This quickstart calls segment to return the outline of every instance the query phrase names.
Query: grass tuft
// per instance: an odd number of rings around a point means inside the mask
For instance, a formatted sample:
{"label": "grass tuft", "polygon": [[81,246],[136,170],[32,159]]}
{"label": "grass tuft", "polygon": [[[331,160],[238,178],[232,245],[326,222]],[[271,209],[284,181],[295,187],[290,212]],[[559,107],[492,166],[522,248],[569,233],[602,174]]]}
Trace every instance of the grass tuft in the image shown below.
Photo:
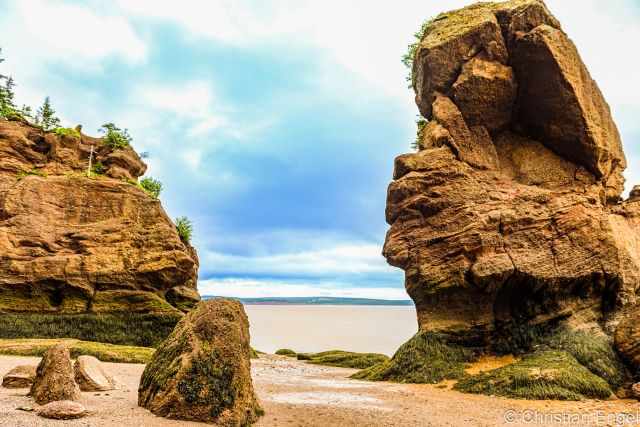
{"label": "grass tuft", "polygon": [[374,365],[355,374],[350,378],[377,381],[391,381],[405,383],[424,383],[435,384],[447,379],[457,379],[462,377],[467,363],[475,359],[474,352],[458,345],[447,343],[443,337],[431,332],[419,332],[407,342],[400,347],[391,359]]}

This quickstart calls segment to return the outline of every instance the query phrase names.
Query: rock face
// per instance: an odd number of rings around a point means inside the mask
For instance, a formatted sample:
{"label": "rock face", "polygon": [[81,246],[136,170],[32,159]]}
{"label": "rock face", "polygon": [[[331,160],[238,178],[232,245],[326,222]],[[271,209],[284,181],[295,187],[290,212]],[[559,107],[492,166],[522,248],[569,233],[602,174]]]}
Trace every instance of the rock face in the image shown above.
{"label": "rock face", "polygon": [[74,375],[76,383],[78,384],[81,391],[106,391],[115,389],[115,380],[105,372],[100,361],[96,357],[83,355],[78,357],[74,365]]}
{"label": "rock face", "polygon": [[46,404],[37,410],[37,413],[40,417],[59,420],[65,420],[81,418],[88,414],[85,408],[82,404],[77,402],[66,400],[62,401],[57,401]]}
{"label": "rock face", "polygon": [[80,395],[80,390],[74,379],[74,373],[69,351],[63,344],[58,344],[50,349],[46,352],[37,368],[36,376],[29,394],[39,404],[43,405],[53,401],[72,400],[77,400]]}
{"label": "rock face", "polygon": [[161,344],[143,373],[138,392],[138,404],[159,416],[176,419],[200,421],[223,426],[243,426],[253,424],[262,413],[253,390],[250,368],[250,353],[248,320],[242,306],[237,300],[215,299],[200,303],[178,323],[171,335]]}
{"label": "rock face", "polygon": [[[160,203],[137,186],[136,179],[146,171],[146,166],[131,147],[113,150],[101,138],[60,136],[52,132],[46,132],[25,123],[0,120],[0,313],[180,313],[173,301],[182,309],[193,306],[199,299],[196,289],[198,259],[194,249],[182,242]],[[93,164],[103,164],[104,174],[88,178],[86,173],[91,145],[96,149]]]}
{"label": "rock face", "polygon": [[549,331],[560,325],[585,330],[611,344],[614,331],[620,351],[635,369],[640,367],[640,329],[637,325],[637,292],[640,286],[640,206],[637,189],[629,200],[621,201],[626,163],[620,138],[603,96],[582,62],[576,48],[541,0],[515,0],[502,3],[483,3],[439,15],[429,25],[414,57],[413,81],[418,107],[429,123],[420,131],[419,152],[399,156],[395,162],[394,179],[388,190],[386,217],[390,226],[383,251],[389,263],[405,270],[406,288],[416,305],[420,330],[437,333],[463,345],[491,349],[502,339],[515,344],[521,331]]}
{"label": "rock face", "polygon": [[36,375],[36,366],[30,365],[21,365],[14,368],[4,375],[2,383],[2,386],[6,388],[28,388],[32,386],[34,379]]}

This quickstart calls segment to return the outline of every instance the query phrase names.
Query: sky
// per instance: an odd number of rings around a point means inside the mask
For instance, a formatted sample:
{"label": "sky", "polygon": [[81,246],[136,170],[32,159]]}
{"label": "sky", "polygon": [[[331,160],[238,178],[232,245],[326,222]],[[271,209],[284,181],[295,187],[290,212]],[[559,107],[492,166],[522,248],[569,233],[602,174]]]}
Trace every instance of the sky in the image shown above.
{"label": "sky", "polygon": [[[200,256],[199,290],[201,294],[244,297],[291,296],[337,296],[406,299],[402,271],[388,266],[380,253],[388,225],[384,221],[386,189],[391,177],[394,156],[411,151],[417,110],[405,81],[407,72],[400,60],[421,22],[441,12],[471,4],[465,0],[400,0],[396,2],[377,0],[200,0],[165,1],[161,0],[0,0],[1,45],[5,59],[0,72],[14,76],[18,103],[36,106],[48,95],[65,125],[82,124],[84,133],[95,134],[102,123],[111,122],[130,130],[135,150],[150,152],[148,175],[160,179],[165,187],[160,199],[171,218],[186,215],[194,222],[194,244]],[[546,0],[550,10],[559,18],[607,99],[621,133],[628,162],[627,187],[640,182],[640,58],[634,50],[640,35],[640,2],[636,0]]]}

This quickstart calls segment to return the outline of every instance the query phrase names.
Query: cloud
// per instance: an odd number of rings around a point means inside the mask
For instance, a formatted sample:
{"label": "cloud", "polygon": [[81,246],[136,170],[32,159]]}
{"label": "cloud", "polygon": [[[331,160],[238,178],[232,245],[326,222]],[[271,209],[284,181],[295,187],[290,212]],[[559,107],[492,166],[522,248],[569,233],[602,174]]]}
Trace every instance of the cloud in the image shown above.
{"label": "cloud", "polygon": [[200,293],[205,296],[222,296],[243,298],[258,297],[313,297],[317,296],[334,297],[348,297],[382,299],[403,300],[410,299],[404,289],[396,287],[388,287],[372,288],[364,286],[357,287],[344,283],[337,282],[333,283],[315,282],[310,281],[297,283],[289,281],[268,279],[264,280],[237,278],[227,278],[223,279],[217,279],[201,280],[198,285]]}
{"label": "cloud", "polygon": [[[263,48],[275,43],[285,49],[290,45],[305,48],[310,55],[324,55],[365,82],[385,91],[389,95],[409,100],[411,96],[403,83],[407,71],[401,63],[400,58],[411,38],[423,20],[442,10],[463,6],[470,1],[456,0],[441,1],[436,5],[419,0],[406,0],[399,6],[383,2],[327,0],[321,2],[310,0],[280,0],[263,4],[253,1],[220,0],[213,2],[186,0],[178,8],[172,1],[144,0],[131,1],[119,0],[118,4],[124,13],[141,19],[168,22],[184,30],[193,43],[201,43],[203,38],[242,49]],[[322,82],[325,72],[319,72],[315,78]],[[394,7],[391,16],[389,7]]]}
{"label": "cloud", "polygon": [[13,38],[19,38],[22,52],[11,51],[12,58],[18,55],[22,58],[28,55],[35,61],[62,63],[71,68],[95,69],[102,60],[111,57],[118,57],[129,63],[137,63],[143,61],[147,54],[147,46],[126,18],[102,13],[84,5],[56,0],[52,1],[36,0],[21,0],[9,3],[7,12],[3,21],[3,43],[14,46]]}
{"label": "cloud", "polygon": [[216,101],[210,84],[203,81],[190,81],[177,85],[171,82],[148,84],[138,88],[132,96],[133,102],[140,108],[150,108],[174,115],[172,120],[185,120],[189,122],[188,137],[196,137],[205,135],[215,130],[230,127],[230,121],[221,111],[220,103]]}
{"label": "cloud", "polygon": [[217,276],[224,275],[249,276],[254,275],[262,276],[295,277],[331,277],[367,275],[397,276],[396,271],[389,267],[380,253],[380,248],[378,244],[368,243],[351,243],[349,244],[338,244],[334,246],[318,249],[311,249],[262,255],[258,254],[238,255],[208,251],[201,254],[202,263],[209,275]]}

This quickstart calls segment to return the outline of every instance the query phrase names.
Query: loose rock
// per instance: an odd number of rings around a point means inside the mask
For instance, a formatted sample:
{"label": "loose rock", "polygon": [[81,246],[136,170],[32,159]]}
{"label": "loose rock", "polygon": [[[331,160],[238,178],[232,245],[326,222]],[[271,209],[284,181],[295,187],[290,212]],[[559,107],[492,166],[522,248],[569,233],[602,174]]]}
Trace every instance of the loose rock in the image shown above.
{"label": "loose rock", "polygon": [[243,426],[253,424],[262,413],[253,389],[250,370],[250,353],[248,321],[242,305],[237,300],[215,299],[200,303],[180,321],[170,336],[158,348],[142,376],[138,392],[138,404],[159,416],[176,419],[201,421],[226,426]]}
{"label": "loose rock", "polygon": [[79,386],[81,391],[106,391],[115,389],[115,380],[105,372],[100,361],[96,357],[83,355],[78,357],[74,365],[75,380]]}
{"label": "loose rock", "polygon": [[36,375],[29,394],[39,404],[43,405],[53,401],[76,400],[80,397],[80,390],[74,379],[74,373],[69,351],[67,347],[63,344],[58,344],[50,349],[46,352],[37,368]]}
{"label": "loose rock", "polygon": [[84,406],[80,403],[68,400],[62,401],[54,401],[47,404],[38,409],[37,413],[40,417],[59,420],[66,420],[82,418],[88,414]]}
{"label": "loose rock", "polygon": [[2,386],[8,388],[29,388],[33,383],[34,379],[36,375],[36,371],[37,367],[32,365],[21,365],[14,368],[3,376]]}

